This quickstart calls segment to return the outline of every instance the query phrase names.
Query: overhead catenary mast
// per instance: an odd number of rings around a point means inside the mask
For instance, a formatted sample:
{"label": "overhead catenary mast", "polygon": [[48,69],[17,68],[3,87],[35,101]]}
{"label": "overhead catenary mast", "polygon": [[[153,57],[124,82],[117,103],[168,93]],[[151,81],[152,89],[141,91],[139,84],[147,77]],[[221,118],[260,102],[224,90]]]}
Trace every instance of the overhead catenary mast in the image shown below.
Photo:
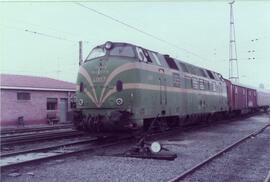
{"label": "overhead catenary mast", "polygon": [[79,65],[81,65],[83,61],[83,57],[82,48],[83,50],[82,45],[82,41],[79,41]]}
{"label": "overhead catenary mast", "polygon": [[229,78],[230,80],[235,82],[239,82],[239,75],[238,66],[237,53],[235,35],[234,14],[233,16],[233,5],[235,1],[233,1],[229,3],[230,5],[230,34],[229,51]]}

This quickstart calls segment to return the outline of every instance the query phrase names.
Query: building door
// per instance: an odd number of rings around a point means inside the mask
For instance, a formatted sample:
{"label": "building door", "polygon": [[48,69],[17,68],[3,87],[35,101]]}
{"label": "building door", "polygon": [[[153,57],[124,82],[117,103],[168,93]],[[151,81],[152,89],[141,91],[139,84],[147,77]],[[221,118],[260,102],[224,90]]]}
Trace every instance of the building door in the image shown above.
{"label": "building door", "polygon": [[60,101],[60,122],[67,122],[67,115],[68,103],[66,98],[61,98]]}

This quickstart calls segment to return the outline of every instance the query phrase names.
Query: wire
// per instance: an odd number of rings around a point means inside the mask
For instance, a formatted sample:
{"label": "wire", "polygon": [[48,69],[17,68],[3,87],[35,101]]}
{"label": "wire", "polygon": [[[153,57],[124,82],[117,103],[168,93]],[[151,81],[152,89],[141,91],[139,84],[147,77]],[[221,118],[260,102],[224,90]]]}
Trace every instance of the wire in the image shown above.
{"label": "wire", "polygon": [[69,39],[62,37],[57,36],[45,33],[41,33],[41,32],[34,31],[27,29],[19,28],[11,26],[8,26],[1,24],[0,25],[1,26],[4,28],[6,28],[13,29],[19,31],[23,31],[29,33],[38,35],[47,37],[60,40],[72,42],[77,42],[77,41]]}
{"label": "wire", "polygon": [[30,22],[20,19],[8,18],[4,18],[9,21],[8,22],[12,21],[16,23],[16,25],[19,24],[25,24],[36,27],[40,27],[44,29],[44,28],[51,31],[55,32],[59,34],[59,33],[67,35],[74,37],[78,37],[78,34],[76,34],[69,32],[61,30],[47,26],[42,25]]}
{"label": "wire", "polygon": [[26,32],[35,34],[48,37],[52,38],[66,41],[75,42],[75,40],[70,40],[65,38],[52,35],[44,33],[39,32],[26,29],[24,31]]}
{"label": "wire", "polygon": [[[69,39],[62,37],[57,36],[45,33],[41,33],[41,32],[34,31],[27,29],[19,28],[12,26],[7,26],[3,24],[0,24],[0,28],[6,28],[13,29],[19,31],[23,31],[25,32],[34,34],[48,37],[56,39],[61,40],[72,42],[78,42],[78,41],[70,39]],[[91,44],[91,42],[83,40],[82,42],[87,44]],[[41,25],[37,25],[35,26],[39,26]]]}
{"label": "wire", "polygon": [[179,46],[161,38],[150,33],[144,31],[127,23],[124,22],[113,17],[103,13],[99,11],[84,5],[78,2],[73,2],[77,5],[80,6],[89,10],[105,17],[112,20],[129,28],[139,32],[145,35],[153,38],[170,46],[175,48],[180,49],[190,54],[203,60],[208,60],[195,53],[184,48],[180,47]]}

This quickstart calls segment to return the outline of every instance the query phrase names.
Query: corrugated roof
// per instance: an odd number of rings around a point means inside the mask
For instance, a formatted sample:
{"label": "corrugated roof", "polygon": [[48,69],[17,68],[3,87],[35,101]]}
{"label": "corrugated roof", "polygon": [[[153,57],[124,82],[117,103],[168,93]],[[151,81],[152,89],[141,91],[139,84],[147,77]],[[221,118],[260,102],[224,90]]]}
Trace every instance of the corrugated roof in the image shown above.
{"label": "corrugated roof", "polygon": [[0,80],[1,80],[0,84],[2,89],[4,88],[8,89],[8,88],[12,89],[16,89],[17,88],[39,90],[37,89],[43,90],[47,90],[45,89],[52,90],[75,90],[76,88],[76,84],[69,82],[54,79],[46,77],[31,76],[23,75],[4,74],[0,74]]}

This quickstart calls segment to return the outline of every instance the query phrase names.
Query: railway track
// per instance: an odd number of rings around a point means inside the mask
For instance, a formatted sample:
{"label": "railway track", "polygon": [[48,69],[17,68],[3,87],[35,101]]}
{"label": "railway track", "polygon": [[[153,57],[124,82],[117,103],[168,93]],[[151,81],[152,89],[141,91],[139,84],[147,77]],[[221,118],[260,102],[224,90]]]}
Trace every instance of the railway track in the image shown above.
{"label": "railway track", "polygon": [[[179,134],[179,132],[187,132],[193,130],[198,130],[202,128],[208,127],[221,124],[226,124],[239,121],[239,119],[243,120],[251,117],[257,115],[255,114],[251,114],[249,115],[244,116],[240,117],[237,117],[229,119],[219,120],[215,122],[210,123],[205,121],[199,123],[189,124],[191,125],[186,125],[182,127],[176,127],[166,131],[167,132],[161,133],[157,133],[149,136],[146,138],[150,140],[153,139],[158,139],[163,137],[167,137],[171,136],[175,134]],[[259,113],[262,114],[264,113]]]}
{"label": "railway track", "polygon": [[[99,140],[96,138],[88,138],[80,139],[77,141],[43,147],[6,153],[0,155],[1,159],[0,165],[1,169],[7,169],[38,162],[47,161],[51,159],[62,158],[60,157],[70,156],[79,153],[89,151],[93,151],[99,149],[108,147],[120,144],[127,141],[134,141],[134,135],[125,135],[127,136],[122,136],[118,138],[111,138],[111,136],[105,137],[105,139]],[[159,132],[149,135],[148,139],[158,139],[156,138],[172,135],[176,132],[179,132],[179,128],[173,130],[169,130],[165,132],[159,133]]]}
{"label": "railway track", "polygon": [[95,138],[91,138],[87,137],[88,138],[83,138],[76,141],[70,142],[68,142],[61,144],[52,145],[45,147],[31,148],[31,149],[15,151],[16,152],[1,153],[0,156],[1,158],[6,157],[14,156],[28,153],[35,152],[44,152],[55,149],[62,147],[70,146],[73,145],[86,143],[91,141],[95,140]]}
{"label": "railway track", "polygon": [[270,172],[269,170],[268,174],[263,182],[269,182],[270,180]]}
{"label": "railway track", "polygon": [[[174,178],[168,181],[170,182],[174,182],[183,180],[184,178],[198,170],[203,166],[210,163],[210,162],[216,158],[217,158],[226,152],[232,149],[248,139],[254,137],[262,132],[268,127],[270,127],[270,124],[268,124],[266,125],[260,129],[244,137],[232,144],[226,147],[221,150],[203,161],[199,163],[198,163],[191,168],[185,171]],[[270,177],[266,177],[269,178],[270,178]]]}
{"label": "railway track", "polygon": [[[95,150],[108,147],[115,145],[121,144],[125,141],[131,141],[135,137],[130,135],[117,140],[118,141],[103,142],[102,144],[94,138],[85,139],[81,139],[78,141],[72,142],[68,142],[63,144],[31,149],[27,150],[20,151],[7,153],[0,155],[1,159],[0,165],[1,169],[6,169],[31,163],[46,161],[52,159],[60,158],[66,156],[70,156],[79,153],[87,151]],[[195,171],[204,165],[220,155],[230,149],[247,139],[258,134],[263,131],[266,127],[270,126],[269,124],[259,131],[257,131],[249,135],[238,141],[232,145],[212,156],[198,165],[191,169],[186,171],[180,175],[170,181],[178,181]],[[150,140],[169,136],[184,130],[186,131],[192,128],[195,129],[191,126],[186,128],[179,128],[168,131],[164,133],[159,133],[153,134],[146,138]],[[206,127],[207,125],[203,124],[196,127],[198,128],[202,127]],[[217,123],[221,123],[233,121],[231,120],[229,121],[222,121]],[[43,139],[48,141],[48,135]],[[56,137],[59,138],[59,136]]]}
{"label": "railway track", "polygon": [[14,129],[16,128],[8,129],[1,129],[1,135],[5,135],[17,133],[27,133],[31,132],[46,131],[62,129],[66,129],[71,128],[74,126],[71,124],[64,124],[66,125],[62,125],[52,126],[44,127],[28,128],[24,128]]}
{"label": "railway track", "polygon": [[9,136],[1,137],[1,145],[2,149],[3,147],[17,144],[22,144],[32,142],[37,142],[46,140],[63,138],[81,136],[85,133],[72,130],[67,130],[69,131],[58,131],[42,133],[36,133],[23,135],[13,136]]}
{"label": "railway track", "polygon": [[134,137],[132,136],[124,136],[126,137],[119,138],[117,141],[107,140],[108,138],[103,139],[105,140],[99,140],[96,138],[81,139],[81,140],[73,142],[68,142],[64,144],[56,145],[47,147],[31,149],[29,150],[8,153],[1,155],[1,160],[0,164],[1,170],[6,169],[12,168],[32,163],[47,161],[51,159],[54,159],[68,156],[83,152],[89,151],[93,151],[99,149],[108,147],[123,143],[123,142],[128,141]]}
{"label": "railway track", "polygon": [[57,132],[59,133],[64,132],[73,131],[75,130],[71,129],[67,128],[69,129],[58,129],[54,131],[55,130],[47,130],[34,132],[20,133],[17,134],[17,133],[5,135],[1,135],[0,138],[2,140],[14,138],[17,138],[31,136],[41,134],[52,133]]}

